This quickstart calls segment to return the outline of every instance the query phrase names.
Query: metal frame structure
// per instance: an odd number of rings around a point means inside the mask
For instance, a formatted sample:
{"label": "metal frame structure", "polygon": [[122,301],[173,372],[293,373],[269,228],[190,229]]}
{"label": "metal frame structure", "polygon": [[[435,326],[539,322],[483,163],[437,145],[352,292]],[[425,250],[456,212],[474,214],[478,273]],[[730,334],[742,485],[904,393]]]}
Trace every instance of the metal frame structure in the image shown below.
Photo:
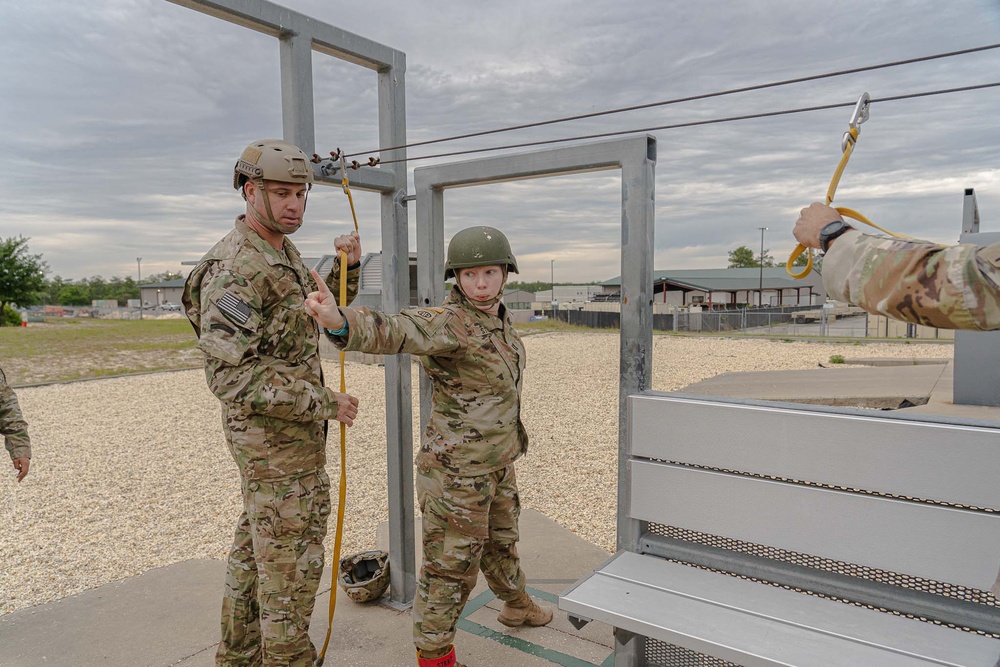
{"label": "metal frame structure", "polygon": [[[379,143],[383,146],[401,146],[406,144],[405,111],[405,53],[264,0],[167,0],[179,5],[266,34],[279,39],[283,138],[310,154],[315,153],[315,122],[313,96],[312,51],[316,51],[378,72]],[[415,594],[415,550],[414,546],[410,356],[390,355],[385,358],[391,601],[394,606],[406,606]],[[405,148],[381,152],[381,159],[395,162],[379,168],[360,169],[349,174],[353,188],[380,193],[381,205],[383,311],[396,312],[409,301],[408,236]],[[342,178],[336,165],[325,164],[314,167],[316,181],[339,186]]]}
{"label": "metal frame structure", "polygon": [[[652,296],[656,139],[652,134],[630,138],[418,168],[414,170],[415,191],[417,204],[418,303],[425,306],[440,303],[444,297],[444,191],[453,188],[620,168],[622,175],[621,238],[621,305],[618,488],[618,549],[637,550],[645,523],[632,519],[630,477],[627,464],[630,455],[627,428],[627,400],[630,395],[648,391],[651,386],[652,350]],[[638,646],[629,633],[616,631],[616,655],[638,657]],[[430,385],[427,377],[421,376],[421,424],[426,423],[430,408]]]}

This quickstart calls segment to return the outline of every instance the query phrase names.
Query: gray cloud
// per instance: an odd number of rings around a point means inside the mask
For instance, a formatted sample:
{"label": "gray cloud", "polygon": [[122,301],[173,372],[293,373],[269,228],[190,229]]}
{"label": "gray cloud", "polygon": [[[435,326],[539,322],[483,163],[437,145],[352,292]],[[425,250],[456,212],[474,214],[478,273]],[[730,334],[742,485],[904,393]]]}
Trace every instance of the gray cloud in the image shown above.
{"label": "gray cloud", "polygon": [[[49,0],[44,3],[2,3],[4,23],[15,27],[0,46],[0,144],[7,148],[0,170],[0,236],[24,234],[58,274],[71,277],[133,274],[137,255],[143,257],[143,273],[181,269],[180,261],[195,259],[229,228],[242,203],[230,184],[232,162],[250,139],[281,134],[277,43],[274,39],[161,0]],[[1000,6],[995,0],[811,3],[771,0],[751,2],[509,2],[500,4],[427,2],[330,4],[324,0],[284,0],[288,7],[406,52],[407,134],[411,142],[992,43],[1000,32]],[[760,244],[757,227],[768,226],[765,244],[779,258],[794,246],[789,231],[800,207],[823,196],[836,163],[850,109],[658,132],[656,268],[724,266],[729,249]],[[958,236],[963,188],[976,187],[986,229],[1000,216],[1000,131],[995,121],[1000,89],[875,104],[835,200],[903,233],[950,243]],[[492,224],[510,233],[525,278],[547,280],[554,259],[558,280],[601,280],[618,275],[619,177],[614,171],[448,191],[448,233],[468,224]],[[653,126],[853,100],[866,89],[874,98],[986,82],[997,78],[999,51],[792,86],[412,149],[410,156]],[[376,77],[372,72],[316,54],[314,60],[317,143],[320,149],[368,150],[377,146]],[[318,187],[311,196],[306,225],[294,238],[306,254],[320,254],[351,221],[340,189]],[[378,197],[360,192],[355,196],[367,250],[380,248]],[[437,162],[413,160],[409,169]]]}

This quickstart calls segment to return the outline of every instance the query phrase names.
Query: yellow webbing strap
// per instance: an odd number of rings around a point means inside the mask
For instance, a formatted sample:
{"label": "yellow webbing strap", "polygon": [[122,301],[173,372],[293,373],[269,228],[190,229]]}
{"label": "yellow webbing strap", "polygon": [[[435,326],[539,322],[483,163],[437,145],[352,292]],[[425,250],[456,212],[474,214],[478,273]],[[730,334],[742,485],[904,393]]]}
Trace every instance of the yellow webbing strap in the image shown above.
{"label": "yellow webbing strap", "polygon": [[[786,272],[796,279],[805,278],[813,269],[813,251],[799,243],[791,254],[786,264]],[[848,131],[851,140],[846,141],[843,154],[832,178],[826,196],[825,203],[829,206],[832,202],[841,178],[852,153],[859,135],[859,128],[851,126]],[[844,207],[834,207],[842,217],[849,218],[859,221],[892,236],[900,238],[910,238],[910,237],[887,230],[874,223],[860,213],[852,209]],[[800,274],[793,271],[794,263],[802,254],[808,252],[805,268]]]}
{"label": "yellow webbing strap", "polygon": [[[331,636],[337,596],[339,568],[346,500],[346,424],[340,421],[340,462],[339,497],[331,580],[331,586],[327,630],[324,642],[316,663],[318,667],[323,665]],[[340,252],[340,279],[338,305],[345,305],[347,301],[347,274],[348,258],[345,250]],[[359,231],[358,222],[343,159],[341,157],[342,187],[349,200],[355,230]],[[345,353],[342,349],[339,354],[340,376],[340,392],[346,394]]]}

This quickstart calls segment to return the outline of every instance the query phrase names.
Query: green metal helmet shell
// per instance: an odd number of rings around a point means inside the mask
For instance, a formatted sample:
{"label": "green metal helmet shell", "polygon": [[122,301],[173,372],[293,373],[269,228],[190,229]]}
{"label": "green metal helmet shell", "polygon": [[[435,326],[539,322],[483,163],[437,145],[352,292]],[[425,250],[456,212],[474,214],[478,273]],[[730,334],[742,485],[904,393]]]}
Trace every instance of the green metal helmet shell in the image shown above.
{"label": "green metal helmet shell", "polygon": [[291,183],[300,183],[311,184],[313,180],[313,171],[309,163],[309,159],[301,149],[285,141],[272,139],[255,141],[246,147],[234,167],[234,188],[241,190],[246,180],[267,180]]}
{"label": "green metal helmet shell", "polygon": [[340,587],[345,591],[349,598],[356,602],[366,602],[382,598],[390,583],[388,553],[380,550],[371,550],[344,557],[340,560],[338,580]]}
{"label": "green metal helmet shell", "polygon": [[517,263],[506,236],[497,229],[486,226],[477,226],[464,229],[456,233],[449,244],[445,272],[445,279],[456,276],[456,269],[494,265],[506,266],[510,272],[518,273]]}

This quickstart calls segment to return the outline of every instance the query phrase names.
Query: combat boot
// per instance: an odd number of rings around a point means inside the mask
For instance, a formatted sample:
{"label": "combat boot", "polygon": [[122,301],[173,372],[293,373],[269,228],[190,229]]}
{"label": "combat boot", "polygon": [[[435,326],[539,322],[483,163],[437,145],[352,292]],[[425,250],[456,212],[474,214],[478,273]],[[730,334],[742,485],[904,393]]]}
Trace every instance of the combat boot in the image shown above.
{"label": "combat boot", "polygon": [[[466,667],[461,663],[456,662],[456,653],[453,645],[447,648],[447,653],[441,656],[432,658],[425,656],[423,651],[417,649],[417,661],[418,667]],[[433,652],[427,652],[432,654],[439,652],[437,651]]]}
{"label": "combat boot", "polygon": [[551,609],[537,605],[526,592],[516,601],[506,602],[497,618],[499,622],[509,627],[518,627],[524,625],[535,627],[547,625],[552,619],[554,614]]}

